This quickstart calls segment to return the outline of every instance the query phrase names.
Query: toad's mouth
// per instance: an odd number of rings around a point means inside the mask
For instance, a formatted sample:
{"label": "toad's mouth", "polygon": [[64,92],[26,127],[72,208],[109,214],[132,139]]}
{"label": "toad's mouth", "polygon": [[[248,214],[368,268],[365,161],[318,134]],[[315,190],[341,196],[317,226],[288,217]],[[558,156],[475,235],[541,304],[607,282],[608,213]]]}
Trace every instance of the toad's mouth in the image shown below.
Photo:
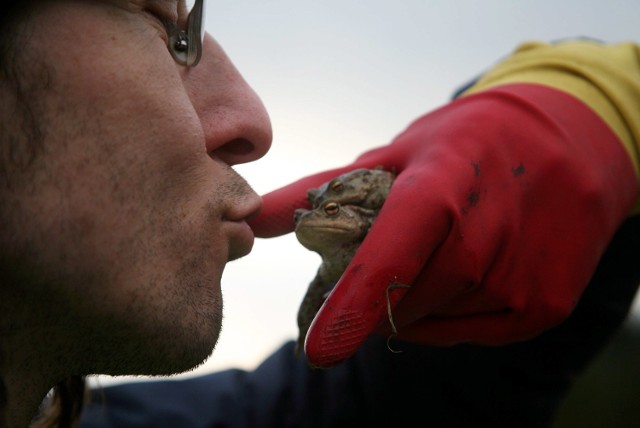
{"label": "toad's mouth", "polygon": [[341,233],[353,233],[353,229],[346,227],[335,226],[319,225],[307,225],[306,228],[313,230],[313,233],[330,233],[334,232]]}

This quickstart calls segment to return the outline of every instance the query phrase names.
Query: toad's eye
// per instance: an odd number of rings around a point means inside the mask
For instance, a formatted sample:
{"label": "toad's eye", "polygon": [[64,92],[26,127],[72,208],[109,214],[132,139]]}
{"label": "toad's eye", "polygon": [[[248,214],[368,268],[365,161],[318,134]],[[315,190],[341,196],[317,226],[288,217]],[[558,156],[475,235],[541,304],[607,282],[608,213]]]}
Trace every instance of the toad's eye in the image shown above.
{"label": "toad's eye", "polygon": [[335,192],[338,193],[342,192],[344,190],[344,186],[342,182],[340,181],[335,181],[330,184],[330,189]]}
{"label": "toad's eye", "polygon": [[340,211],[340,206],[338,203],[334,202],[327,202],[323,207],[324,212],[329,216],[336,216]]}

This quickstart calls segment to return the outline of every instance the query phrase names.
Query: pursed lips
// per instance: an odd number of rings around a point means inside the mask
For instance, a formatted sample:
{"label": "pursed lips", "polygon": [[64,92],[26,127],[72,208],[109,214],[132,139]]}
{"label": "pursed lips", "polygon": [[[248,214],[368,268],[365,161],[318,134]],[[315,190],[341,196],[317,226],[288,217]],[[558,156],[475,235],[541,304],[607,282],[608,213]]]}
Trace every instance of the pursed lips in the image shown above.
{"label": "pursed lips", "polygon": [[254,235],[253,231],[248,224],[247,220],[256,214],[262,205],[262,199],[247,185],[248,190],[247,193],[234,199],[233,202],[225,212],[223,223],[229,244],[228,262],[234,260],[249,254],[253,246],[254,240]]}
{"label": "pursed lips", "polygon": [[249,254],[253,246],[254,240],[254,233],[246,221],[242,220],[240,221],[225,221],[224,226],[226,229],[229,244],[228,255],[228,261],[235,260]]}

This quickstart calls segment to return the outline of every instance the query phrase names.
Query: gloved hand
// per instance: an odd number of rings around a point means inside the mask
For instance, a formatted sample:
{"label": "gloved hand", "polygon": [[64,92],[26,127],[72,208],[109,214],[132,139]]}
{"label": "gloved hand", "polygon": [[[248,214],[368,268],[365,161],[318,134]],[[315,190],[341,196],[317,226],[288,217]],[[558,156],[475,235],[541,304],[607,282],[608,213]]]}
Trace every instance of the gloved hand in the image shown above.
{"label": "gloved hand", "polygon": [[[456,100],[416,121],[390,144],[363,154],[352,165],[310,176],[264,196],[264,207],[251,224],[257,236],[268,237],[293,231],[293,209],[307,206],[306,191],[348,170],[381,166],[398,174],[389,196],[369,234],[316,317],[308,333],[305,348],[309,362],[322,368],[334,365],[351,356],[371,333],[391,334],[387,303],[391,306],[398,339],[433,345],[449,345],[463,342],[496,345],[529,339],[563,321],[574,308],[615,230],[629,213],[637,196],[637,180],[629,157],[617,138],[598,116],[577,99],[560,91],[535,84],[512,84],[491,89]],[[410,289],[392,286],[396,284],[410,285]]]}

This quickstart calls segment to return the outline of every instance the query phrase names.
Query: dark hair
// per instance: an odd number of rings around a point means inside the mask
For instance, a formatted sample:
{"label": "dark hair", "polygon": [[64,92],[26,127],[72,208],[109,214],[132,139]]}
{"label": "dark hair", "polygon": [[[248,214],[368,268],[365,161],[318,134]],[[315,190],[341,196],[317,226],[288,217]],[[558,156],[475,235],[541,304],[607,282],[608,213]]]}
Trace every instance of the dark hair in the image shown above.
{"label": "dark hair", "polygon": [[33,428],[47,428],[51,427],[68,428],[76,426],[80,416],[87,392],[84,377],[80,376],[74,376],[56,385],[52,391],[51,397],[43,404],[42,412],[39,419],[34,423]]}
{"label": "dark hair", "polygon": [[[21,74],[16,61],[21,53],[22,42],[25,37],[22,24],[26,21],[30,10],[36,0],[13,1],[4,7],[0,19],[0,30],[5,36],[0,38],[0,85],[6,85],[14,89],[14,94],[16,98],[17,112],[22,115],[22,119],[26,125],[33,122],[33,115],[29,108],[29,104],[20,79]],[[53,388],[51,393],[42,405],[41,416],[33,426],[41,428],[46,427],[73,427],[79,418],[86,393],[85,380],[83,376],[74,376],[61,382]],[[0,426],[6,425],[7,387],[1,375],[5,369],[3,354],[4,350],[0,349]],[[0,135],[0,144],[6,147],[0,147],[0,161],[2,158],[2,152],[13,152],[15,143],[10,135]],[[37,133],[38,128],[23,126],[24,132]],[[3,170],[0,166],[0,176]]]}

